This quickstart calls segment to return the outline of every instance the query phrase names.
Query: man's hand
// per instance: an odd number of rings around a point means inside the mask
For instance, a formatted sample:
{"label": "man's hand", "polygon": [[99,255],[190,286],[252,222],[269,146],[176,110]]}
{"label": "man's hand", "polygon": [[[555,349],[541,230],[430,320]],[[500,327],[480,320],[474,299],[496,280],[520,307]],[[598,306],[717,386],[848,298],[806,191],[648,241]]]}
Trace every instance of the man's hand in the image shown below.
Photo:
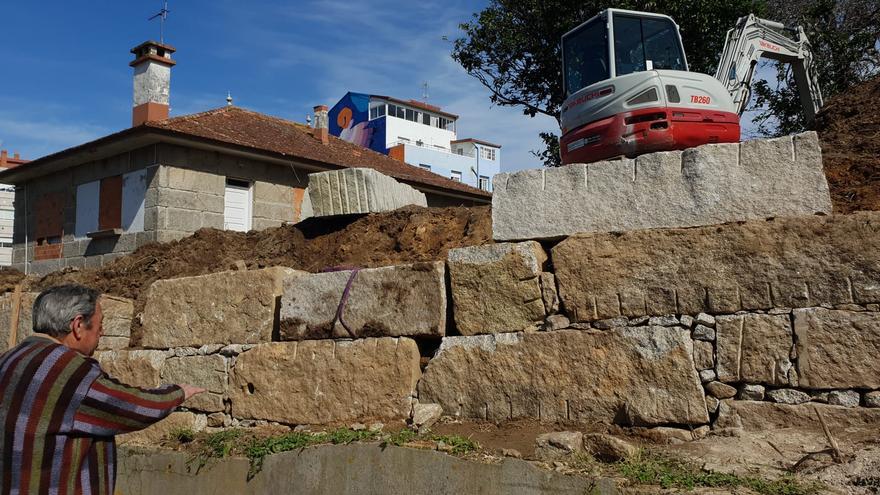
{"label": "man's hand", "polygon": [[185,401],[194,395],[206,392],[206,389],[197,387],[187,384],[177,384],[184,391],[185,397]]}

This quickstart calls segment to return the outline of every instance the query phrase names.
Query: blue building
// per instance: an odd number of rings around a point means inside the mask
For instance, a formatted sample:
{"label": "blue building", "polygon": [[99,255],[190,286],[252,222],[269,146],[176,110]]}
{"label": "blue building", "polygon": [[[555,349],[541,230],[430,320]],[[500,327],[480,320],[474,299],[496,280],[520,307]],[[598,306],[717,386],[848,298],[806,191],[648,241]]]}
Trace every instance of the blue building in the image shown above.
{"label": "blue building", "polygon": [[401,100],[392,97],[349,92],[329,110],[329,129],[331,134],[345,140],[387,155],[407,163],[490,192],[492,177],[500,171],[501,157],[501,146],[477,139],[457,139],[456,128],[458,116],[444,111],[439,107],[415,100]]}

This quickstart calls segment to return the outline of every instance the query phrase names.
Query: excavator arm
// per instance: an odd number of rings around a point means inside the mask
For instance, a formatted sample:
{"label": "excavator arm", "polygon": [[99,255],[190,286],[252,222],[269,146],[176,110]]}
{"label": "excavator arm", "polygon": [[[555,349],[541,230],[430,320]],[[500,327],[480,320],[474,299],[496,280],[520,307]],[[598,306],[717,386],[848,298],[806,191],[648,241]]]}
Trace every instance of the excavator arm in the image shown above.
{"label": "excavator arm", "polygon": [[791,65],[807,124],[811,123],[823,103],[821,92],[815,72],[811,47],[802,27],[789,28],[780,23],[758,18],[752,14],[739,19],[735,28],[728,31],[721,59],[715,76],[726,88],[730,94],[737,112],[741,115],[745,110],[750,98],[750,86],[758,60],[763,57],[787,63]]}

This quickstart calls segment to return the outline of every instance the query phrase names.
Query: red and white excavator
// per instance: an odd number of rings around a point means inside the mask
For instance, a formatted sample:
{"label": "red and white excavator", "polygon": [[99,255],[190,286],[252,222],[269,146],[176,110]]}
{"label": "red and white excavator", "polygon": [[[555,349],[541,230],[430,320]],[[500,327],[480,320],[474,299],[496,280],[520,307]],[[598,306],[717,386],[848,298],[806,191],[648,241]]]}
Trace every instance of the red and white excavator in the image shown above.
{"label": "red and white excavator", "polygon": [[683,149],[708,143],[738,142],[740,138],[740,117],[749,102],[751,81],[758,61],[762,56],[791,64],[808,124],[822,106],[822,96],[814,71],[810,46],[802,27],[787,28],[783,24],[758,18],[753,15],[740,18],[734,28],[728,31],[721,59],[715,77],[689,71],[678,27],[670,16],[617,9],[606,9],[562,37],[563,83],[567,97],[561,109],[562,135],[560,145],[562,164],[585,163],[617,157],[633,157],[650,152]]}

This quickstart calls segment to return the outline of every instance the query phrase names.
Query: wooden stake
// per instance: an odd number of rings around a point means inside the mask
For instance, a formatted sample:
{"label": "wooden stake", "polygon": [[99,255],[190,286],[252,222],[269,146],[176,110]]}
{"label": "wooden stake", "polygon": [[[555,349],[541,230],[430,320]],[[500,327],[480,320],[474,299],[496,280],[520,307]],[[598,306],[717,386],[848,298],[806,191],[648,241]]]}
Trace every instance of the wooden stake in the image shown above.
{"label": "wooden stake", "polygon": [[12,304],[10,322],[10,328],[7,349],[12,349],[17,343],[19,321],[20,319],[20,313],[22,298],[22,288],[21,284],[16,284],[12,298]]}
{"label": "wooden stake", "polygon": [[823,417],[822,416],[818,407],[814,405],[813,407],[816,414],[823,429],[825,436],[828,441],[833,452],[833,457],[836,463],[841,463],[843,460],[841,452],[838,445],[836,441],[832,436],[830,431]]}

